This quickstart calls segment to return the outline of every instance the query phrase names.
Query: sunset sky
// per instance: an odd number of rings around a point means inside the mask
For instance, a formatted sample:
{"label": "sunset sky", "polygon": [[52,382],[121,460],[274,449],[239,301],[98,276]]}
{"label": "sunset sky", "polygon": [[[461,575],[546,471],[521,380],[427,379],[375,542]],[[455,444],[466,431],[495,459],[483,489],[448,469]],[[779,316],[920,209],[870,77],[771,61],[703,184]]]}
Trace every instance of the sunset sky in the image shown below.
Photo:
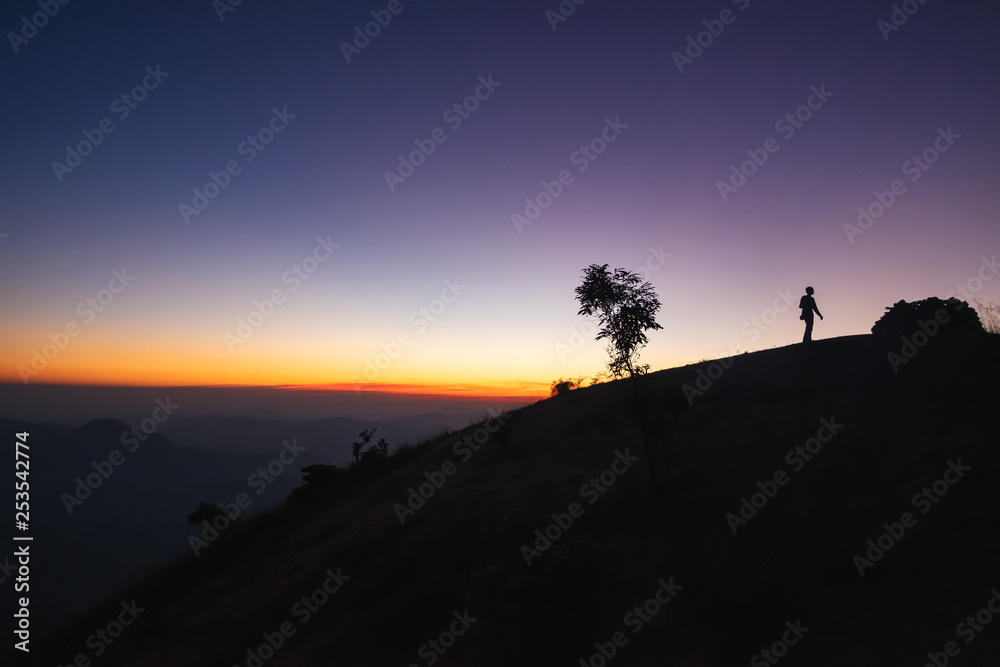
{"label": "sunset sky", "polygon": [[[825,320],[816,322],[815,338],[867,333],[887,305],[967,289],[967,295],[1000,302],[1000,236],[998,42],[984,3],[904,2],[912,16],[886,2],[813,3],[751,0],[670,3],[588,0],[557,21],[559,2],[244,2],[223,12],[223,1],[70,2],[46,18],[35,1],[11,0],[0,11],[0,137],[0,382],[144,385],[305,385],[517,395],[545,391],[553,379],[600,372],[608,359],[573,297],[584,267],[594,263],[643,271],[664,304],[642,359],[656,369],[799,341],[798,298],[810,284]],[[876,211],[885,212],[854,232],[859,207]],[[525,199],[545,206],[536,217]]]}

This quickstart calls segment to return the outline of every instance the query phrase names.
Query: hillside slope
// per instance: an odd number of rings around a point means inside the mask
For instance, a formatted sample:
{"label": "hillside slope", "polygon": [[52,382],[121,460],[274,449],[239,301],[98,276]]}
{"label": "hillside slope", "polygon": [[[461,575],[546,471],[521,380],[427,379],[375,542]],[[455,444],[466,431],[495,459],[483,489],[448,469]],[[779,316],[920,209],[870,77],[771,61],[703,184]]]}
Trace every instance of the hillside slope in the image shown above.
{"label": "hillside slope", "polygon": [[[190,553],[186,538],[193,532],[185,519],[202,501],[225,502],[246,491],[255,503],[246,509],[247,516],[281,504],[291,489],[301,483],[299,467],[327,461],[305,451],[286,474],[274,477],[272,484],[248,486],[248,477],[273,460],[281,448],[281,440],[275,440],[273,451],[260,453],[226,452],[179,446],[157,431],[139,441],[127,424],[111,419],[93,420],[79,427],[31,423],[0,418],[0,433],[30,432],[30,516],[35,549],[30,563],[35,575],[30,590],[35,633],[51,630],[104,598],[108,592],[126,585],[155,567],[169,562],[179,554]],[[0,584],[7,585],[8,568],[17,564],[13,544],[0,553]],[[7,611],[8,596],[4,596],[3,611]]]}
{"label": "hillside slope", "polygon": [[[651,374],[656,469],[669,476],[655,493],[649,485],[641,428],[626,404],[624,383],[608,383],[547,400],[509,414],[499,430],[489,421],[425,444],[361,492],[334,502],[292,502],[156,573],[45,639],[40,656],[48,664],[68,664],[79,654],[96,658],[87,636],[116,618],[133,598],[144,611],[99,658],[101,665],[458,665],[463,666],[593,664],[645,665],[773,664],[767,657],[792,665],[920,665],[954,641],[963,665],[993,665],[1000,652],[1000,624],[959,635],[958,624],[985,607],[1000,582],[1000,501],[994,487],[1000,475],[996,430],[1000,341],[994,336],[934,340],[895,374],[885,355],[900,343],[875,336],[855,336],[771,350]],[[420,508],[399,518],[410,491],[431,479],[441,483]],[[675,416],[676,388],[686,385],[692,403]],[[480,438],[478,452],[462,440]],[[535,530],[549,531],[550,547]]]}

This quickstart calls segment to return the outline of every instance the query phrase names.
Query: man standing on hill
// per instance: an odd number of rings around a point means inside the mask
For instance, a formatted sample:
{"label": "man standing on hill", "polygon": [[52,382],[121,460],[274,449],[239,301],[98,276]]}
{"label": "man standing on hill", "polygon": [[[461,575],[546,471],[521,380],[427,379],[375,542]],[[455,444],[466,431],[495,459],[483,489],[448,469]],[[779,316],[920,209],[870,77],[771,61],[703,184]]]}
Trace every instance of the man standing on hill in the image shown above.
{"label": "man standing on hill", "polygon": [[806,294],[800,298],[799,308],[803,311],[799,318],[805,321],[805,330],[803,338],[803,343],[811,342],[811,337],[814,321],[813,312],[815,311],[822,321],[823,317],[818,309],[815,301],[813,297],[814,290],[810,285],[805,288]]}

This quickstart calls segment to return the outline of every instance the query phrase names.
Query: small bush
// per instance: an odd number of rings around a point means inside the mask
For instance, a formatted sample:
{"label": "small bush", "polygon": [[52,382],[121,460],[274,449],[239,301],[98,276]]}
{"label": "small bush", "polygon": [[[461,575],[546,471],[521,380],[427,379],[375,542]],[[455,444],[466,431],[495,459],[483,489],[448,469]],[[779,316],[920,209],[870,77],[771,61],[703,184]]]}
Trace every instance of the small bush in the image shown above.
{"label": "small bush", "polygon": [[564,394],[579,387],[579,382],[572,379],[567,380],[560,378],[552,383],[550,390],[550,396],[555,396]]}
{"label": "small bush", "polygon": [[313,464],[302,468],[304,483],[316,486],[331,486],[343,472],[334,465],[320,464]]}
{"label": "small bush", "polygon": [[575,378],[564,379],[560,378],[552,383],[550,390],[550,396],[554,396],[566,393],[572,390],[582,388],[588,385],[584,384],[589,380],[589,386],[594,386],[608,377],[605,373],[601,372],[591,378],[582,375]]}
{"label": "small bush", "polygon": [[945,301],[935,296],[926,299],[912,302],[901,300],[892,305],[872,327],[872,333],[899,336],[909,335],[920,328],[920,322],[943,321],[942,332],[956,332],[960,331],[983,332],[983,326],[976,311],[970,307],[968,303],[952,297]]}
{"label": "small bush", "polygon": [[355,465],[376,460],[383,460],[388,458],[388,442],[383,438],[375,445],[369,444],[374,433],[377,429],[370,430],[364,430],[359,434],[361,439],[360,441],[353,443],[352,452],[355,459]]}
{"label": "small bush", "polygon": [[210,522],[217,514],[221,512],[221,508],[214,504],[203,501],[201,501],[197,509],[186,517],[189,524],[193,525],[197,525],[206,520]]}

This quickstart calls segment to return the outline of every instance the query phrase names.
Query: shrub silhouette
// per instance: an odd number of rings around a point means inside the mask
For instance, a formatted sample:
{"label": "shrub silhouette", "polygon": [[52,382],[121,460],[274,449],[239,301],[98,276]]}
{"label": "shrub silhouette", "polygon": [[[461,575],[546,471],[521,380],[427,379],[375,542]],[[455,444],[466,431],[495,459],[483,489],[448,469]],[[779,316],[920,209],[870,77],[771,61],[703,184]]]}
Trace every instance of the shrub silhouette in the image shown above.
{"label": "shrub silhouette", "polygon": [[360,441],[353,443],[352,453],[355,458],[355,465],[379,459],[384,459],[388,458],[388,442],[383,438],[374,446],[370,445],[371,438],[377,429],[373,429],[369,430],[363,430],[359,435],[361,439]]}
{"label": "shrub silhouette", "polygon": [[352,444],[352,454],[355,459],[348,468],[340,468],[335,465],[323,464],[315,464],[301,468],[304,484],[293,489],[289,496],[289,503],[298,506],[334,503],[368,486],[389,471],[419,456],[419,447],[411,445],[400,446],[391,456],[389,452],[389,444],[383,437],[376,445],[371,445],[372,436],[377,429],[361,430],[359,441]]}
{"label": "shrub silhouette", "polygon": [[555,396],[564,394],[578,387],[578,383],[571,379],[567,381],[561,378],[558,380],[553,382],[550,389],[550,396]]}
{"label": "shrub silhouette", "polygon": [[196,525],[206,521],[211,525],[215,516],[224,515],[229,519],[229,515],[221,506],[211,503],[205,501],[201,501],[197,509],[191,514],[186,517],[189,524]]}
{"label": "shrub silhouette", "polygon": [[550,396],[555,396],[567,393],[572,390],[584,387],[585,378],[581,376],[582,377],[566,379],[560,378],[552,383],[550,390]]}
{"label": "shrub silhouette", "polygon": [[312,485],[315,487],[327,487],[332,486],[344,471],[338,468],[334,465],[320,464],[315,464],[301,468],[303,475],[303,481],[308,485]]}
{"label": "shrub silhouette", "polygon": [[928,323],[936,319],[941,325],[941,332],[957,332],[962,331],[983,332],[983,326],[976,311],[965,302],[953,297],[943,300],[937,297],[930,297],[923,300],[908,302],[901,300],[886,309],[886,313],[870,328],[873,334],[900,336],[910,335],[921,328],[920,323]]}
{"label": "shrub silhouette", "polygon": [[339,468],[335,465],[321,464],[315,464],[301,468],[304,484],[291,490],[288,500],[290,504],[297,505],[305,503],[317,503],[323,501],[331,501],[345,494],[348,489],[349,471]]}

